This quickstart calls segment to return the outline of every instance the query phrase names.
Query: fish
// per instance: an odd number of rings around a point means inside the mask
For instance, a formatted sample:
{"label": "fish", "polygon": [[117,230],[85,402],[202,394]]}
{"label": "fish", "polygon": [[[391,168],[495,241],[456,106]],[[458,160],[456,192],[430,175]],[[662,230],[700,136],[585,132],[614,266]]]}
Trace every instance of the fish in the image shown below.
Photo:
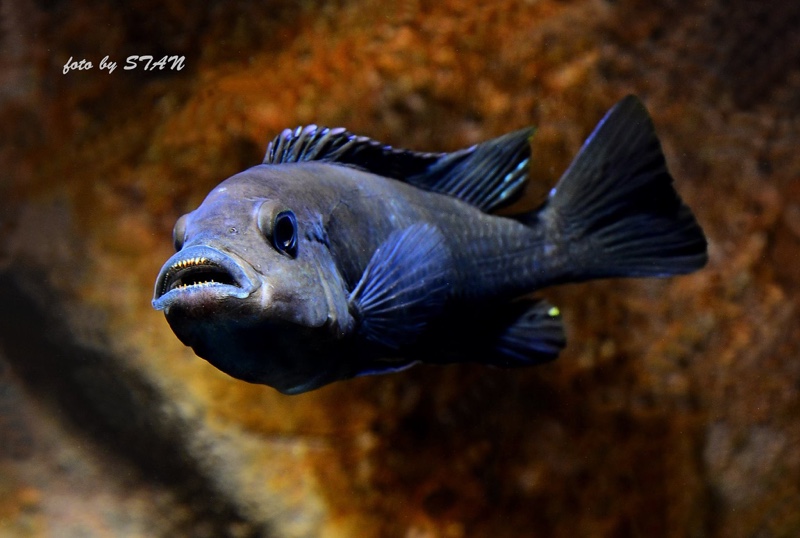
{"label": "fish", "polygon": [[172,233],[176,253],[165,262],[156,279],[152,306],[163,313],[176,336],[199,356],[235,379],[270,386],[285,394],[299,394],[354,377],[401,371],[417,363],[444,364],[471,362],[508,368],[532,366],[554,360],[567,343],[560,309],[531,294],[550,286],[593,279],[624,277],[666,277],[694,272],[707,263],[707,240],[694,215],[677,193],[650,115],[638,97],[630,95],[618,102],[600,121],[540,207],[532,211],[497,213],[519,199],[529,176],[533,128],[523,129],[450,153],[427,153],[396,148],[343,129],[311,125],[285,130],[269,143],[263,162],[219,183],[196,209],[178,218]]}

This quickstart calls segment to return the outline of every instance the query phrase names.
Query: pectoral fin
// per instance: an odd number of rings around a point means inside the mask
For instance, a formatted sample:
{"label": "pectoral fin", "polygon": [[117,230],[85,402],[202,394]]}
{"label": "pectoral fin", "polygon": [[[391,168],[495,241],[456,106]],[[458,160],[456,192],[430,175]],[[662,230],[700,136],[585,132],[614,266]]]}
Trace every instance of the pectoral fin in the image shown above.
{"label": "pectoral fin", "polygon": [[426,224],[415,224],[403,230],[393,232],[374,253],[361,278],[349,297],[350,308],[359,324],[358,333],[371,341],[396,349],[414,342],[431,320],[441,313],[449,292],[450,256],[441,233],[436,227]]}

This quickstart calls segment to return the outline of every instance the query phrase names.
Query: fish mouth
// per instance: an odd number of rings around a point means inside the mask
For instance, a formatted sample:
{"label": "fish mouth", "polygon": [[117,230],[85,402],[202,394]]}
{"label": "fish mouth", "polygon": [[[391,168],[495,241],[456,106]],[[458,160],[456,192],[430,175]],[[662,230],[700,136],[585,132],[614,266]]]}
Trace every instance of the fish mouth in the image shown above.
{"label": "fish mouth", "polygon": [[152,304],[156,310],[165,310],[176,301],[187,300],[202,301],[208,299],[218,299],[226,297],[245,298],[252,294],[258,286],[253,283],[257,280],[250,276],[245,268],[245,264],[236,259],[231,255],[207,246],[194,246],[182,250],[171,257],[163,266],[156,280]]}

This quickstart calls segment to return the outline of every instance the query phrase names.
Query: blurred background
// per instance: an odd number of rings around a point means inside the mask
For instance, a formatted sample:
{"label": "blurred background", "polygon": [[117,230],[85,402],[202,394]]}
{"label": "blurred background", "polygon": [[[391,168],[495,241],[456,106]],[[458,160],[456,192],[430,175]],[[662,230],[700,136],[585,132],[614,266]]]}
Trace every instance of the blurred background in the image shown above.
{"label": "blurred background", "polygon": [[[795,1],[463,0],[209,2],[62,0],[0,0],[0,407],[0,536],[393,537],[800,537],[800,180],[800,3]],[[171,252],[172,223],[225,177],[260,162],[267,141],[286,127],[309,123],[344,127],[396,146],[429,151],[452,150],[529,125],[536,126],[531,184],[521,206],[536,207],[606,110],[627,93],[639,94],[651,111],[680,193],[697,215],[709,238],[710,265],[696,274],[665,280],[617,280],[565,286],[540,292],[563,311],[570,343],[558,361],[534,369],[506,371],[469,365],[418,367],[396,375],[351,380],[292,398],[229,378],[182,346],[150,302],[156,272]],[[123,69],[130,55],[184,56],[184,69]],[[68,59],[92,61],[93,69],[64,71]],[[105,56],[118,64],[113,72],[98,67]]]}

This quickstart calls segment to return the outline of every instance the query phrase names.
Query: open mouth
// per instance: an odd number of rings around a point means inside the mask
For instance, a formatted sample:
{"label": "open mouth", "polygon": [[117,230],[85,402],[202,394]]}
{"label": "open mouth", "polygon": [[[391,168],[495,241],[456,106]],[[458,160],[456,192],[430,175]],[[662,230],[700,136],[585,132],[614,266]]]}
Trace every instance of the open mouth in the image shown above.
{"label": "open mouth", "polygon": [[167,304],[188,292],[206,290],[221,295],[233,296],[242,298],[248,296],[253,290],[254,286],[242,266],[230,256],[210,247],[195,246],[175,254],[163,267],[157,279],[154,292],[153,306],[158,309],[163,309]]}
{"label": "open mouth", "polygon": [[237,282],[225,268],[204,257],[199,257],[178,261],[168,269],[163,281],[162,295],[176,289],[184,289],[195,286],[206,286],[218,284],[222,285],[237,286]]}

